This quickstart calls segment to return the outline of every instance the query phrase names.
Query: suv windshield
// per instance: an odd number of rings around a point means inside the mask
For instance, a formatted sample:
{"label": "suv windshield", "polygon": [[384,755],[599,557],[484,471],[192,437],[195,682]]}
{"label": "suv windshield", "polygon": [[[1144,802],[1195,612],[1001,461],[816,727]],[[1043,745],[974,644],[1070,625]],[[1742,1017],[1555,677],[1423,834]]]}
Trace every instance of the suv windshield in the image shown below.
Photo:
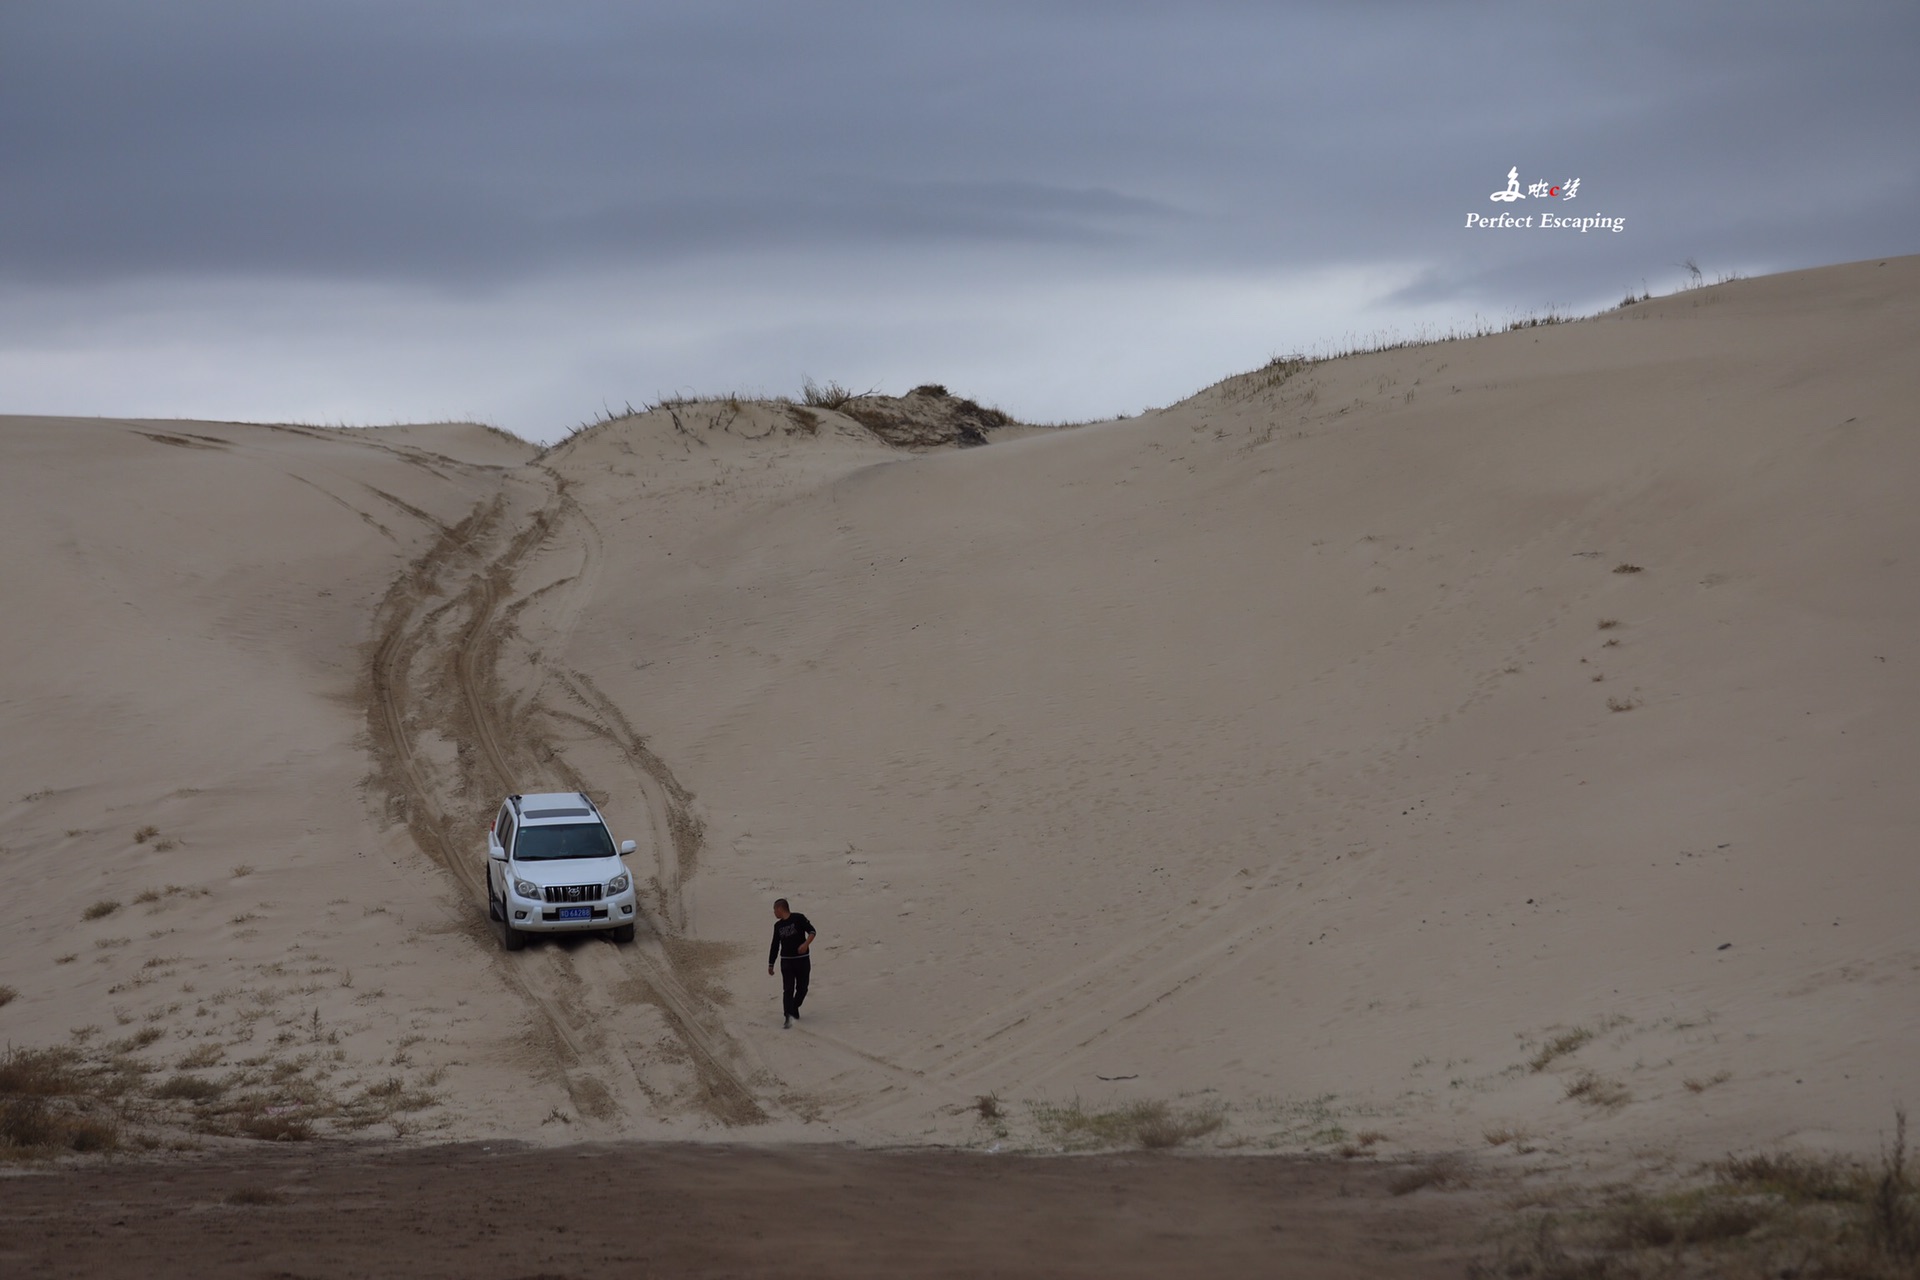
{"label": "suv windshield", "polygon": [[517,860],[525,861],[608,858],[616,856],[614,847],[604,825],[599,823],[522,826],[512,856]]}

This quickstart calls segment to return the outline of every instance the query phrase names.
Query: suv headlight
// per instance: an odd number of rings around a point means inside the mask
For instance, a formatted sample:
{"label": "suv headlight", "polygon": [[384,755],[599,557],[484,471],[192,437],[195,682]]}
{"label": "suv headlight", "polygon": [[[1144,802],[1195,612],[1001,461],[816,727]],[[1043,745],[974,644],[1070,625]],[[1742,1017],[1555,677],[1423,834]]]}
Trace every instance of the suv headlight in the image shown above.
{"label": "suv headlight", "polygon": [[621,873],[608,882],[606,889],[607,895],[616,895],[626,891],[631,882],[630,875],[626,873]]}
{"label": "suv headlight", "polygon": [[539,900],[542,895],[540,887],[525,880],[516,878],[512,883],[516,893],[525,898]]}

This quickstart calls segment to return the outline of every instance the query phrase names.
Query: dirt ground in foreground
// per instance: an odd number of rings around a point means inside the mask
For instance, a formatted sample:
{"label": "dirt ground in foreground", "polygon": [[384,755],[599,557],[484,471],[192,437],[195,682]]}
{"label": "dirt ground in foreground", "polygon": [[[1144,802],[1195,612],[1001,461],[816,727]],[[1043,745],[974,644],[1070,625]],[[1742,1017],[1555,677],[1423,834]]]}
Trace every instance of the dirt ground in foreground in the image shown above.
{"label": "dirt ground in foreground", "polygon": [[1424,1191],[1396,1199],[1387,1188],[1396,1167],[1280,1158],[1196,1158],[1142,1154],[1033,1159],[946,1152],[616,1144],[544,1149],[473,1143],[429,1149],[310,1147],[111,1163],[0,1177],[0,1274],[19,1276],[371,1277],[576,1278],[607,1276],[1118,1276],[1459,1277],[1487,1215],[1473,1194]]}

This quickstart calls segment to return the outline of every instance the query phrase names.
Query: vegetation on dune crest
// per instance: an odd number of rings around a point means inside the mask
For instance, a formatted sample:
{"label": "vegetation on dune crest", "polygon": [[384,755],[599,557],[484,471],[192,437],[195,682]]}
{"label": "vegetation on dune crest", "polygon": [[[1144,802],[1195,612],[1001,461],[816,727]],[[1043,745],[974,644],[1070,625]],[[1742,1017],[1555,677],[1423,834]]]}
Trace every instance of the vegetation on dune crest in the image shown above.
{"label": "vegetation on dune crest", "polygon": [[[772,410],[787,422],[787,434],[817,435],[832,414],[892,446],[913,449],[986,445],[991,431],[1017,422],[1003,411],[954,395],[939,383],[920,384],[903,396],[886,395],[873,390],[858,393],[833,380],[821,384],[809,377],[804,381],[799,402],[784,396],[757,396],[734,393],[707,396],[675,395],[637,409],[629,400],[618,409],[608,406],[541,452],[543,458],[608,425],[664,411],[678,430],[690,434],[713,430],[730,430],[754,407]],[[762,430],[764,418],[747,417]]]}

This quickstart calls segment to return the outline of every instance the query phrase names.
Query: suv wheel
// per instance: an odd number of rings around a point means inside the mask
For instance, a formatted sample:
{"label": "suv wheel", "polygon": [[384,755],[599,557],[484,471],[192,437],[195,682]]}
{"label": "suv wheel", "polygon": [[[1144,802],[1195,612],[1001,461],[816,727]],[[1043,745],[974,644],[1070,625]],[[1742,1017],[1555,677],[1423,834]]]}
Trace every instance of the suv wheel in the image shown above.
{"label": "suv wheel", "polygon": [[507,915],[503,904],[501,912],[502,947],[508,951],[518,951],[526,946],[527,934],[515,928]]}
{"label": "suv wheel", "polygon": [[615,927],[609,931],[612,941],[617,944],[627,944],[633,942],[635,935],[635,926],[632,922]]}

